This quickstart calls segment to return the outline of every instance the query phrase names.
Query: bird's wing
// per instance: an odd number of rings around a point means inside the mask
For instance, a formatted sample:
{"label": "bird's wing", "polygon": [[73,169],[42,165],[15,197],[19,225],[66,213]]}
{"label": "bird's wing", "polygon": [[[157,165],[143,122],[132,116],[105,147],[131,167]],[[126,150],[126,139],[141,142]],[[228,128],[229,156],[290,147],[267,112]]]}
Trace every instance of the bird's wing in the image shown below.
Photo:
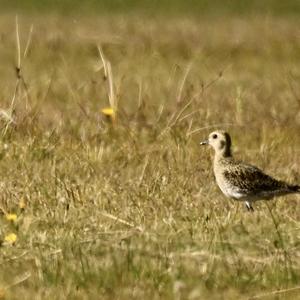
{"label": "bird's wing", "polygon": [[279,181],[264,173],[258,168],[251,165],[243,164],[240,163],[234,166],[229,170],[224,171],[224,176],[240,193],[253,194],[258,194],[262,192],[271,192],[286,189],[288,189],[288,185],[281,181]]}

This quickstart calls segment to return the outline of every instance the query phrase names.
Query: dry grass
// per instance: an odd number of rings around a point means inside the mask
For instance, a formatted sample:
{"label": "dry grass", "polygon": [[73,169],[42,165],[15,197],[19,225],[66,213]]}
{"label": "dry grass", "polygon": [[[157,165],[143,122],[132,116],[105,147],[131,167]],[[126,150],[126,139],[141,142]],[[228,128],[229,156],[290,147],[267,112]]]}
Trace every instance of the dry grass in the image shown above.
{"label": "dry grass", "polygon": [[[257,203],[253,214],[247,213],[242,205],[224,198],[214,184],[209,151],[199,147],[198,142],[215,127],[227,129],[233,135],[235,155],[256,164],[281,179],[300,183],[300,88],[300,20],[276,17],[228,18],[147,18],[121,15],[93,17],[23,16],[19,18],[20,52],[20,77],[16,78],[15,68],[17,52],[14,15],[2,15],[0,21],[1,32],[0,67],[1,130],[0,159],[0,203],[3,213],[0,217],[0,237],[12,232],[18,236],[15,244],[3,243],[0,249],[0,297],[11,299],[35,299],[245,299],[254,296],[263,299],[274,299],[276,290],[283,290],[276,294],[277,299],[295,299],[300,280],[300,196],[289,196],[268,204]],[[109,105],[109,98],[117,107],[115,123],[101,115],[101,109]],[[98,47],[102,49],[105,62],[111,64],[111,73],[105,74]],[[18,217],[15,222],[6,220],[5,213],[15,213]],[[32,25],[32,36],[27,40]],[[23,54],[28,42],[25,58]]]}

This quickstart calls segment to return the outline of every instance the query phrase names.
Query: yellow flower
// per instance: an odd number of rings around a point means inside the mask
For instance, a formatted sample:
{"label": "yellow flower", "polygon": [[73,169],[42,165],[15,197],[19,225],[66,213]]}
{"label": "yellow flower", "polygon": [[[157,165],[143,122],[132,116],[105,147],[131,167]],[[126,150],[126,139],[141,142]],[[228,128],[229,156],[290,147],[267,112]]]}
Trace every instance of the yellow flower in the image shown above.
{"label": "yellow flower", "polygon": [[16,222],[17,218],[17,215],[12,213],[8,213],[10,214],[6,214],[6,220],[13,222]]}
{"label": "yellow flower", "polygon": [[110,118],[113,122],[115,119],[115,114],[116,116],[115,110],[111,107],[108,107],[104,108],[101,110],[102,114],[108,118]]}
{"label": "yellow flower", "polygon": [[17,238],[16,234],[12,233],[11,233],[7,235],[6,235],[4,239],[4,241],[10,244],[14,244],[16,242]]}
{"label": "yellow flower", "polygon": [[115,113],[113,109],[114,108],[108,107],[107,108],[103,108],[101,111],[104,115],[109,116],[113,116]]}

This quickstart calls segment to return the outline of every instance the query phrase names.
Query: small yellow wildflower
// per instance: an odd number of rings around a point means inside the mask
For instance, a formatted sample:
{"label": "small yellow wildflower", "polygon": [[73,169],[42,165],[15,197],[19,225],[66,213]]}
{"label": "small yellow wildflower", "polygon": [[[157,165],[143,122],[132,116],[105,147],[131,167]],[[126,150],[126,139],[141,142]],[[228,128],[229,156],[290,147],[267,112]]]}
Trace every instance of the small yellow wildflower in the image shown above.
{"label": "small yellow wildflower", "polygon": [[101,110],[102,114],[108,118],[109,118],[113,121],[115,120],[115,116],[116,114],[115,110],[111,107],[108,107],[104,108]]}
{"label": "small yellow wildflower", "polygon": [[17,238],[16,234],[12,233],[11,233],[7,235],[6,235],[4,239],[4,241],[10,244],[14,244],[16,242]]}
{"label": "small yellow wildflower", "polygon": [[10,214],[6,214],[6,220],[13,222],[16,222],[17,218],[17,215],[12,213],[8,213]]}
{"label": "small yellow wildflower", "polygon": [[108,107],[107,108],[103,108],[101,111],[104,115],[109,116],[113,116],[115,113],[113,109],[114,108]]}

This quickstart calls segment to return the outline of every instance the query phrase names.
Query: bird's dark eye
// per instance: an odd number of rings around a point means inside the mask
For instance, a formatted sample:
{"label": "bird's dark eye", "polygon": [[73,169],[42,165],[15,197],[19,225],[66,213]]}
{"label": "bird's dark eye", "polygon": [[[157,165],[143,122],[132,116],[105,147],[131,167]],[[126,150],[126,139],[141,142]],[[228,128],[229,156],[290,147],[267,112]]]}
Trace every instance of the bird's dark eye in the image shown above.
{"label": "bird's dark eye", "polygon": [[216,139],[218,137],[217,134],[213,134],[212,137],[214,139]]}

